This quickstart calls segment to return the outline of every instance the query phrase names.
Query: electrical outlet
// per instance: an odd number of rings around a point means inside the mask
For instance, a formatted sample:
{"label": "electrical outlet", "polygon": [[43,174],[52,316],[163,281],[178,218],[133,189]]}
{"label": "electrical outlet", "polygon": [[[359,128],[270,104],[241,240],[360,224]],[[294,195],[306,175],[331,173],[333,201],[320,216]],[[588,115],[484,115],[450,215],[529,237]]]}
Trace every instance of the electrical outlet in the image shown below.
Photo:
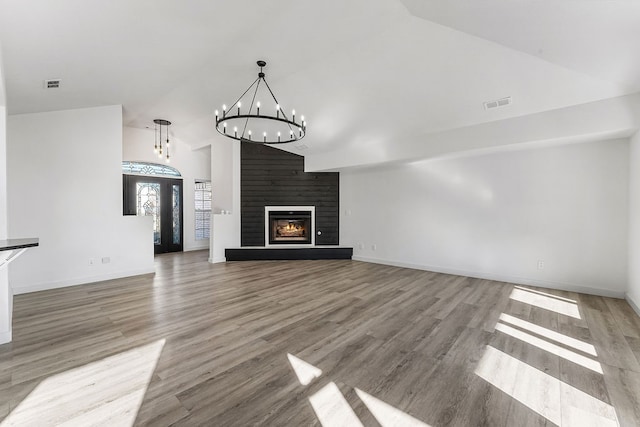
{"label": "electrical outlet", "polygon": [[376,251],[377,250],[377,246],[376,244],[372,244],[371,247],[372,251]]}
{"label": "electrical outlet", "polygon": [[105,264],[110,263],[110,257],[103,257],[101,261],[102,261],[102,264]]}
{"label": "electrical outlet", "polygon": [[542,270],[545,268],[545,264],[544,260],[538,260],[537,265],[537,269]]}

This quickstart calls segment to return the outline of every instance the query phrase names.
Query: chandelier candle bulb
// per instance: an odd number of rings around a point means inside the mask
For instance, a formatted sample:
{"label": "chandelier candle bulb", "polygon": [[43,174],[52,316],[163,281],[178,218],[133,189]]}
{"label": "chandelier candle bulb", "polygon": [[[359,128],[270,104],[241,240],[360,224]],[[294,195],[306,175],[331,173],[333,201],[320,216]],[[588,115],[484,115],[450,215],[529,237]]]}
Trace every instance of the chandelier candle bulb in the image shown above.
{"label": "chandelier candle bulb", "polygon": [[257,115],[260,115],[260,102],[258,101],[256,105],[257,109]]}
{"label": "chandelier candle bulb", "polygon": [[226,136],[227,130],[227,124],[225,121],[223,124],[224,133]]}
{"label": "chandelier candle bulb", "polygon": [[237,127],[234,127],[234,135],[237,139]]}
{"label": "chandelier candle bulb", "polygon": [[216,123],[219,119],[219,114],[218,110],[215,110]]}
{"label": "chandelier candle bulb", "polygon": [[252,132],[250,129],[248,132],[248,139],[251,140],[252,138]]}
{"label": "chandelier candle bulb", "polygon": [[276,104],[276,118],[279,118],[280,108],[279,104]]}
{"label": "chandelier candle bulb", "polygon": [[241,102],[238,102],[237,105],[237,114],[240,115]]}
{"label": "chandelier candle bulb", "polygon": [[296,109],[292,110],[292,121],[295,122],[295,110]]}
{"label": "chandelier candle bulb", "polygon": [[278,138],[278,142],[281,142],[281,132],[278,132],[277,134]]}
{"label": "chandelier candle bulb", "polygon": [[267,133],[265,132],[263,132],[263,140],[266,144],[267,138]]}
{"label": "chandelier candle bulb", "polygon": [[223,110],[223,119],[226,115],[226,104],[223,104],[222,108]]}

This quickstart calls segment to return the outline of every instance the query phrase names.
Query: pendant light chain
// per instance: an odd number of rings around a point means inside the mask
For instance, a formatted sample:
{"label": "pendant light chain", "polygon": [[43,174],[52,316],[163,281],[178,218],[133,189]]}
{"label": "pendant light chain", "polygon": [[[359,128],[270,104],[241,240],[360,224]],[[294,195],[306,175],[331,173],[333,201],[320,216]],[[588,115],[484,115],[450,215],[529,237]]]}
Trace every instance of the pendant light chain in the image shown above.
{"label": "pendant light chain", "polygon": [[163,156],[163,149],[162,145],[163,141],[163,136],[162,127],[165,126],[166,141],[165,139],[166,162],[169,163],[170,161],[170,151],[169,153],[170,140],[168,127],[172,124],[170,121],[163,119],[154,119],[153,122],[155,123],[154,146],[154,153],[156,153],[161,160]]}

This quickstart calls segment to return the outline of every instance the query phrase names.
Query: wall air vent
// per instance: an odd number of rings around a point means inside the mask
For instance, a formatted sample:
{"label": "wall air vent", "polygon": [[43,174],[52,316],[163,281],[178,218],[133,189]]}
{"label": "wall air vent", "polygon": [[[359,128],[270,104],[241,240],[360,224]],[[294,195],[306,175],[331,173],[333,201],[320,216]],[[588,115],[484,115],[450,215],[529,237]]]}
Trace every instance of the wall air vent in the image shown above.
{"label": "wall air vent", "polygon": [[61,80],[59,79],[50,79],[44,81],[44,88],[47,89],[59,88],[61,83]]}
{"label": "wall air vent", "polygon": [[496,100],[488,101],[483,103],[484,105],[485,110],[493,109],[496,108],[506,106],[512,103],[512,98],[510,97],[506,97]]}

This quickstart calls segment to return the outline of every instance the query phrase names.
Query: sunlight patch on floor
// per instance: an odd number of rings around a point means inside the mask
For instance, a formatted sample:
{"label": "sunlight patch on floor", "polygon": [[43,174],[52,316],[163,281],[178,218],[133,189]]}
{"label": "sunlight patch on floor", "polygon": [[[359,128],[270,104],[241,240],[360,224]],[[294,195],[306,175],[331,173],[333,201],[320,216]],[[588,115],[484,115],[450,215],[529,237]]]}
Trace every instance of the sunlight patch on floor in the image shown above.
{"label": "sunlight patch on floor", "polygon": [[603,375],[602,367],[599,362],[572,351],[529,334],[518,329],[516,329],[502,323],[497,323],[494,329],[510,336],[521,340],[527,343],[572,362]]}
{"label": "sunlight patch on floor", "polygon": [[[320,424],[324,427],[345,426],[359,426],[363,425],[342,393],[334,382],[330,382],[308,398]],[[355,387],[355,392],[382,427],[429,427],[431,426]],[[287,357],[298,379],[302,385],[307,385],[322,375],[322,370],[288,353]]]}
{"label": "sunlight patch on floor", "polygon": [[308,385],[315,379],[322,375],[322,370],[294,356],[287,352],[287,357],[291,366],[297,377],[299,381],[303,385]]}
{"label": "sunlight patch on floor", "polygon": [[164,339],[150,344],[132,349],[46,378],[0,423],[1,427],[32,425],[42,426],[75,425],[79,426],[92,425],[108,425],[129,426],[133,425],[165,343]]}
{"label": "sunlight patch on floor", "polygon": [[555,312],[561,314],[579,319],[581,318],[577,304],[571,300],[560,299],[556,297],[547,295],[541,292],[535,292],[527,289],[515,287],[511,293],[510,298],[517,301]]}
{"label": "sunlight patch on floor", "polygon": [[407,427],[430,427],[429,425],[390,405],[376,398],[357,388],[355,388],[356,393],[376,419],[382,427],[398,427],[402,426]]}
{"label": "sunlight patch on floor", "polygon": [[515,285],[514,288],[515,288],[526,291],[531,293],[535,293],[541,295],[567,302],[577,304],[577,300],[567,298],[555,295],[550,293],[544,292],[538,290],[527,288],[520,286]]}
{"label": "sunlight patch on floor", "polygon": [[584,352],[597,357],[597,353],[595,347],[592,345],[583,341],[578,340],[568,336],[537,325],[510,315],[503,313],[500,316],[499,320],[529,331],[562,344],[572,347],[577,350]]}
{"label": "sunlight patch on floor", "polygon": [[610,405],[583,392],[493,347],[487,346],[485,352],[476,369],[475,373],[486,381],[550,421],[560,426],[582,427],[591,425],[604,426],[618,426],[615,409]]}
{"label": "sunlight patch on floor", "polygon": [[359,419],[335,383],[331,382],[310,397],[309,400],[315,412],[318,419],[323,427],[336,427],[363,426]]}

